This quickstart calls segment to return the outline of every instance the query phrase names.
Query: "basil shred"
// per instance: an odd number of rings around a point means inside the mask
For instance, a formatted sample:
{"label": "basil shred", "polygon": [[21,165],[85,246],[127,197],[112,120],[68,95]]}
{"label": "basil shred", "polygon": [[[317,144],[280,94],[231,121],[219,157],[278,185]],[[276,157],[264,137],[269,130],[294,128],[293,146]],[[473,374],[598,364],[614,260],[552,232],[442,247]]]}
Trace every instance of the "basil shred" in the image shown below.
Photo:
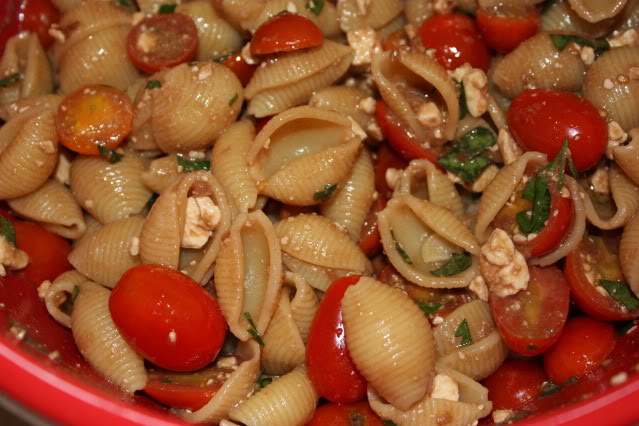
{"label": "basil shred", "polygon": [[483,154],[491,148],[496,142],[495,138],[492,132],[486,128],[482,127],[477,127],[466,134],[453,144],[452,150],[436,161],[447,170],[469,183],[474,182],[484,170],[493,162]]}

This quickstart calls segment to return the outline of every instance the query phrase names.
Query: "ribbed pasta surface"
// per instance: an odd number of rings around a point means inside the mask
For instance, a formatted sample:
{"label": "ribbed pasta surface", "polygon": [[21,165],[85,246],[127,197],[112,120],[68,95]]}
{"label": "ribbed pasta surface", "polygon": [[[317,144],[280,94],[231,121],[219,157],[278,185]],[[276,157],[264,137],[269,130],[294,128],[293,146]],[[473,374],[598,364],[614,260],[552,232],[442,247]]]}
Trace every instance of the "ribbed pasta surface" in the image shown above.
{"label": "ribbed pasta surface", "polygon": [[391,21],[402,12],[403,2],[399,0],[375,0],[368,2],[359,2],[356,0],[345,0],[338,2],[337,11],[339,18],[340,28],[345,32],[360,29],[369,28],[378,29]]}
{"label": "ribbed pasta surface", "polygon": [[60,308],[74,292],[75,288],[88,279],[76,270],[70,270],[59,275],[48,288],[44,297],[45,304],[48,312],[57,322],[68,328],[71,328],[71,316]]}
{"label": "ribbed pasta surface", "polygon": [[617,210],[612,217],[602,218],[596,210],[590,197],[584,197],[585,210],[588,221],[599,228],[606,230],[619,228],[625,225],[636,213],[639,209],[639,189],[635,183],[613,162],[608,171],[608,176],[610,188],[614,202]]}
{"label": "ribbed pasta surface", "polygon": [[23,76],[18,83],[4,88],[0,93],[0,103],[10,103],[27,97],[45,95],[53,93],[53,77],[51,67],[45,52],[36,34],[30,33],[13,36],[6,43],[5,50],[0,61],[0,75],[9,75],[18,72]]}

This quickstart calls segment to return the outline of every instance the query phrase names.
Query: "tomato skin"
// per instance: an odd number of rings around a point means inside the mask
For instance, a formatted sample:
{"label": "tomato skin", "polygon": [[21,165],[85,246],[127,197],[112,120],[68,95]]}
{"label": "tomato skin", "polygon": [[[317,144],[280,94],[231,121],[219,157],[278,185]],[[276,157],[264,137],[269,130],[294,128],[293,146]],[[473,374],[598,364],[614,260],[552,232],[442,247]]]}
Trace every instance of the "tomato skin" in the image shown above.
{"label": "tomato skin", "polygon": [[23,31],[29,31],[37,34],[44,49],[50,47],[53,42],[53,38],[48,33],[50,26],[59,21],[60,14],[57,8],[52,4],[50,0],[4,0],[0,5],[0,16],[3,20],[0,23],[0,57],[4,52],[7,40]]}
{"label": "tomato skin", "polygon": [[293,13],[285,13],[274,16],[262,24],[256,31],[251,41],[250,46],[251,54],[256,55],[265,55],[280,52],[288,52],[321,45],[323,41],[323,34],[317,25],[307,18]]}
{"label": "tomato skin", "polygon": [[208,371],[213,371],[215,367],[194,373],[187,376],[176,374],[164,374],[152,369],[149,372],[148,381],[143,391],[153,398],[165,404],[175,408],[181,408],[193,410],[198,410],[208,403],[213,396],[217,393],[223,384],[213,379],[213,383],[209,385],[206,384],[208,380]]}
{"label": "tomato skin", "polygon": [[489,299],[492,313],[501,335],[510,349],[519,354],[527,356],[535,356],[544,352],[559,339],[562,329],[567,318],[569,307],[569,288],[561,271],[555,266],[548,267],[529,267],[530,279],[527,290],[523,290],[512,296],[500,297],[491,292]]}
{"label": "tomato skin", "polygon": [[540,16],[539,12],[535,7],[531,7],[527,16],[507,16],[496,13],[492,13],[480,8],[477,9],[476,17],[479,30],[488,47],[500,53],[507,53],[513,50],[524,41],[536,34],[540,23]]}
{"label": "tomato skin", "polygon": [[350,426],[354,425],[363,426],[383,426],[384,424],[379,417],[375,414],[366,401],[349,404],[336,404],[332,403],[323,405],[316,409],[313,418],[305,425],[310,426]]}
{"label": "tomato skin", "polygon": [[564,140],[568,140],[574,164],[578,171],[582,172],[596,165],[605,151],[608,140],[607,126],[595,107],[586,100],[569,93],[542,89],[526,90],[513,99],[507,113],[507,120],[511,133],[520,146],[527,151],[536,151],[546,154],[549,159],[555,157],[561,148]]}
{"label": "tomato skin", "polygon": [[594,370],[608,357],[615,347],[615,333],[614,328],[610,323],[604,322],[587,317],[572,317],[566,324],[559,340],[544,354],[544,368],[549,378],[555,383],[564,383],[570,378],[584,375]]}
{"label": "tomato skin", "polygon": [[67,258],[71,250],[70,244],[63,238],[49,231],[40,225],[30,222],[15,220],[12,223],[16,232],[16,238],[17,248],[26,252],[29,256],[29,264],[24,268],[15,272],[30,282],[35,285],[40,285],[43,281],[47,280],[51,281],[64,272],[73,269]]}
{"label": "tomato skin", "polygon": [[239,53],[228,56],[221,63],[230,69],[237,76],[241,83],[243,87],[246,87],[253,75],[257,68],[257,65],[249,65]]}
{"label": "tomato skin", "polygon": [[377,222],[377,214],[386,207],[386,199],[379,194],[378,197],[374,202],[361,230],[359,245],[360,249],[369,257],[373,256],[380,251],[382,247],[380,234]]}
{"label": "tomato skin", "polygon": [[466,63],[470,63],[473,67],[487,71],[491,61],[491,55],[481,36],[473,19],[462,14],[448,13],[450,14],[435,15],[425,20],[417,31],[426,49],[435,49],[435,59],[445,68],[452,71]]}
{"label": "tomato skin", "polygon": [[375,181],[375,185],[380,197],[384,197],[389,200],[392,197],[393,189],[389,187],[386,178],[386,170],[392,168],[402,170],[408,166],[408,163],[386,144],[381,144],[374,163]]}
{"label": "tomato skin", "polygon": [[551,200],[551,212],[557,212],[557,216],[551,213],[546,225],[538,234],[535,238],[525,244],[528,248],[531,257],[536,257],[547,253],[555,249],[564,239],[569,229],[573,219],[573,203],[570,198],[566,198],[555,192]]}
{"label": "tomato skin", "polygon": [[489,398],[493,403],[493,410],[507,409],[513,410],[538,396],[546,377],[544,370],[536,363],[532,361],[512,359],[513,360],[506,360],[494,373],[481,383],[488,388]]}
{"label": "tomato skin", "polygon": [[352,276],[338,279],[329,286],[317,310],[309,332],[306,355],[306,363],[310,380],[320,396],[332,402],[339,403],[349,403],[361,400],[366,396],[366,381],[357,370],[348,352],[346,345],[342,315],[341,301],[348,287],[355,284],[359,281],[360,276]]}
{"label": "tomato skin", "polygon": [[[192,371],[206,366],[216,357],[223,343],[227,326],[216,300],[205,290],[189,277],[179,272],[163,266],[143,264],[129,269],[120,279],[111,293],[109,304],[110,311],[115,323],[125,339],[134,349],[149,361],[163,368],[178,371]],[[170,332],[174,332],[174,339],[170,337]]]}

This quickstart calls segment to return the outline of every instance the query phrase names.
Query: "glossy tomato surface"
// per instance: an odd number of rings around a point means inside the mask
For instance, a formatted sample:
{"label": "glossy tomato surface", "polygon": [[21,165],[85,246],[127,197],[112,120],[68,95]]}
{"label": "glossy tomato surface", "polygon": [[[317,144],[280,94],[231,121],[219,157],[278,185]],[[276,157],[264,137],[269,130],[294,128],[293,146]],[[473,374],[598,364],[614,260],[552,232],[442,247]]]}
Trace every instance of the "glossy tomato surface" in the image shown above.
{"label": "glossy tomato surface", "polygon": [[144,392],[155,399],[171,407],[189,409],[194,411],[199,409],[206,405],[219,390],[223,384],[223,378],[225,373],[232,373],[215,367],[211,367],[192,373],[177,373],[154,369],[148,370],[149,376],[148,381],[144,389]]}
{"label": "glossy tomato surface", "polygon": [[480,32],[488,47],[500,53],[506,53],[513,50],[524,41],[536,34],[540,23],[540,15],[538,10],[534,7],[530,7],[525,10],[526,13],[521,15],[515,14],[501,13],[496,10],[488,11],[482,8],[477,8],[477,21]]}
{"label": "glossy tomato surface", "polygon": [[163,368],[178,371],[193,371],[205,366],[215,359],[223,343],[227,327],[225,320],[216,301],[212,295],[185,274],[163,266],[146,264],[134,267],[128,270],[117,283],[110,296],[109,307],[113,320],[129,344],[146,359]]}
{"label": "glossy tomato surface", "polygon": [[250,47],[252,55],[263,55],[281,52],[287,52],[312,47],[319,46],[323,41],[323,35],[320,29],[311,20],[300,15],[289,13],[283,13],[274,16],[262,24],[256,31],[250,43]]}
{"label": "glossy tomato surface", "polygon": [[355,425],[360,426],[383,426],[384,424],[381,420],[372,410],[367,402],[363,401],[358,403],[346,404],[337,404],[333,403],[323,405],[316,409],[313,417],[306,426],[351,426]]}
{"label": "glossy tomato surface", "polygon": [[499,410],[506,409],[513,410],[527,402],[532,400],[538,396],[541,391],[543,383],[547,380],[543,368],[533,361],[527,360],[510,359],[505,361],[492,375],[485,379],[482,383],[488,390],[488,399],[493,402],[493,410]]}
{"label": "glossy tomato surface", "polygon": [[3,55],[7,40],[17,34],[24,31],[36,33],[45,49],[51,46],[53,39],[48,32],[52,24],[57,23],[60,17],[60,13],[50,0],[3,0],[0,4],[0,55]]}

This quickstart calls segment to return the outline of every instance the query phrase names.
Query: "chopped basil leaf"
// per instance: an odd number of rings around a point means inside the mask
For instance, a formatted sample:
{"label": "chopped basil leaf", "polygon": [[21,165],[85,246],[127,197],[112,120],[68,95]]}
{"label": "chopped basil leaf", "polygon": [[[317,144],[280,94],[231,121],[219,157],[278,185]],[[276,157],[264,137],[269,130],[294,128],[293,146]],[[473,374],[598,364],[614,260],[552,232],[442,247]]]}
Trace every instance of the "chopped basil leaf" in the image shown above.
{"label": "chopped basil leaf", "polygon": [[6,219],[5,217],[0,215],[0,236],[3,237],[11,244],[15,247],[16,245],[16,235],[15,230],[10,220]]}
{"label": "chopped basil leaf", "polygon": [[212,60],[217,63],[221,63],[223,62],[231,56],[231,53],[225,55],[223,55],[214,59]]}
{"label": "chopped basil leaf", "polygon": [[101,157],[107,160],[109,163],[114,164],[122,160],[123,155],[118,153],[113,149],[110,148],[103,145],[98,145],[98,149]]}
{"label": "chopped basil leaf", "polygon": [[315,15],[319,15],[321,12],[324,6],[324,0],[308,0],[305,6],[307,10],[308,10],[315,14]]}
{"label": "chopped basil leaf", "polygon": [[457,328],[455,332],[454,337],[461,337],[462,339],[459,346],[465,346],[469,345],[473,343],[467,319],[464,319]]}
{"label": "chopped basil leaf", "polygon": [[483,127],[477,127],[464,135],[461,139],[454,143],[452,150],[438,160],[439,164],[468,183],[474,182],[484,169],[490,165],[491,161],[487,158],[481,155],[496,143],[495,137],[491,131]]}
{"label": "chopped basil leaf", "polygon": [[527,347],[528,350],[532,351],[537,350],[537,346],[533,344],[528,344]]}
{"label": "chopped basil leaf", "polygon": [[324,201],[328,200],[336,189],[337,188],[337,184],[326,184],[322,190],[315,192],[313,196],[314,200],[320,201]]}
{"label": "chopped basil leaf", "polygon": [[153,206],[157,200],[159,196],[159,194],[155,193],[153,193],[149,199],[146,204],[146,208],[147,207],[149,211]]}
{"label": "chopped basil leaf", "polygon": [[264,342],[258,332],[254,322],[249,312],[244,312],[244,316],[250,324],[251,328],[247,329],[247,331],[261,347],[265,346]]}
{"label": "chopped basil leaf", "polygon": [[483,171],[486,168],[491,164],[490,160],[482,156],[476,157],[468,161],[460,161],[458,158],[457,153],[451,152],[440,158],[437,162],[442,166],[465,181],[471,183],[475,181]]}
{"label": "chopped basil leaf", "polygon": [[122,7],[130,8],[131,9],[135,9],[134,5],[128,0],[118,0],[118,5]]}
{"label": "chopped basil leaf", "polygon": [[618,322],[614,323],[616,332],[617,335],[622,336],[628,333],[629,330],[633,328],[636,324],[637,323],[633,320],[628,320],[630,321]]}
{"label": "chopped basil leaf", "polygon": [[272,383],[273,379],[274,378],[267,376],[263,375],[258,378],[258,379],[255,385],[255,391],[258,391],[262,389]]}
{"label": "chopped basil leaf", "polygon": [[160,6],[158,12],[160,14],[170,14],[175,12],[177,5],[175,4],[164,4]]}
{"label": "chopped basil leaf", "polygon": [[173,383],[169,378],[165,378],[160,382],[164,384],[169,384]]}
{"label": "chopped basil leaf", "polygon": [[239,96],[237,93],[229,100],[229,106],[231,106],[238,100]]}
{"label": "chopped basil leaf", "polygon": [[459,86],[460,94],[459,100],[460,116],[460,120],[464,118],[468,113],[468,109],[465,92],[464,86],[462,81]]}
{"label": "chopped basil leaf", "polygon": [[552,34],[550,36],[552,41],[555,46],[559,51],[563,51],[570,42],[573,42],[579,45],[593,48],[594,51],[597,56],[601,55],[605,51],[611,49],[608,41],[604,39],[600,39],[593,41],[574,35],[566,35]]}
{"label": "chopped basil leaf", "polygon": [[150,80],[146,83],[145,88],[148,89],[160,88],[162,87],[162,83],[160,81],[156,80]]}
{"label": "chopped basil leaf", "polygon": [[195,171],[202,170],[210,171],[210,161],[207,159],[195,159],[187,158],[182,155],[178,155],[177,160],[178,166],[181,167],[183,172],[188,173]]}
{"label": "chopped basil leaf", "polygon": [[389,426],[397,426],[397,424],[391,420],[383,420],[384,425]]}
{"label": "chopped basil leaf", "polygon": [[464,271],[470,267],[472,263],[472,259],[470,253],[454,253],[451,257],[443,266],[431,272],[434,276],[444,276],[448,277],[459,273]]}
{"label": "chopped basil leaf", "polygon": [[393,232],[391,230],[391,235],[395,243],[395,249],[398,253],[404,262],[408,264],[408,265],[412,265],[413,263],[411,259],[408,255],[403,249],[400,244],[396,239]]}
{"label": "chopped basil leaf", "polygon": [[612,298],[623,305],[630,310],[633,311],[637,310],[639,307],[639,300],[632,292],[627,284],[621,281],[599,280],[599,282],[609,294]]}
{"label": "chopped basil leaf", "polygon": [[19,73],[15,73],[4,77],[4,78],[0,79],[0,87],[6,87],[16,83],[20,80],[20,75]]}
{"label": "chopped basil leaf", "polygon": [[550,216],[550,210],[551,196],[548,188],[548,184],[545,178],[540,176],[536,176],[527,184],[523,192],[523,198],[533,202],[533,209],[522,211],[516,215],[519,228],[521,232],[526,234],[539,232],[543,228],[546,221]]}
{"label": "chopped basil leaf", "polygon": [[561,390],[567,385],[575,383],[578,379],[575,377],[570,377],[565,383],[561,384],[557,384],[549,380],[542,384],[541,392],[539,393],[538,398],[542,398],[553,394]]}
{"label": "chopped basil leaf", "polygon": [[43,345],[38,342],[29,336],[27,332],[27,328],[23,325],[19,323],[8,317],[6,319],[8,323],[9,323],[11,327],[15,327],[25,331],[24,338],[23,336],[22,340],[36,349],[41,352],[48,354],[48,352]]}
{"label": "chopped basil leaf", "polygon": [[74,286],[73,292],[70,299],[71,303],[74,303],[79,293],[79,288],[78,286]]}
{"label": "chopped basil leaf", "polygon": [[431,314],[435,313],[441,308],[442,304],[439,303],[431,304],[421,301],[415,301],[415,302],[422,311],[426,314]]}

